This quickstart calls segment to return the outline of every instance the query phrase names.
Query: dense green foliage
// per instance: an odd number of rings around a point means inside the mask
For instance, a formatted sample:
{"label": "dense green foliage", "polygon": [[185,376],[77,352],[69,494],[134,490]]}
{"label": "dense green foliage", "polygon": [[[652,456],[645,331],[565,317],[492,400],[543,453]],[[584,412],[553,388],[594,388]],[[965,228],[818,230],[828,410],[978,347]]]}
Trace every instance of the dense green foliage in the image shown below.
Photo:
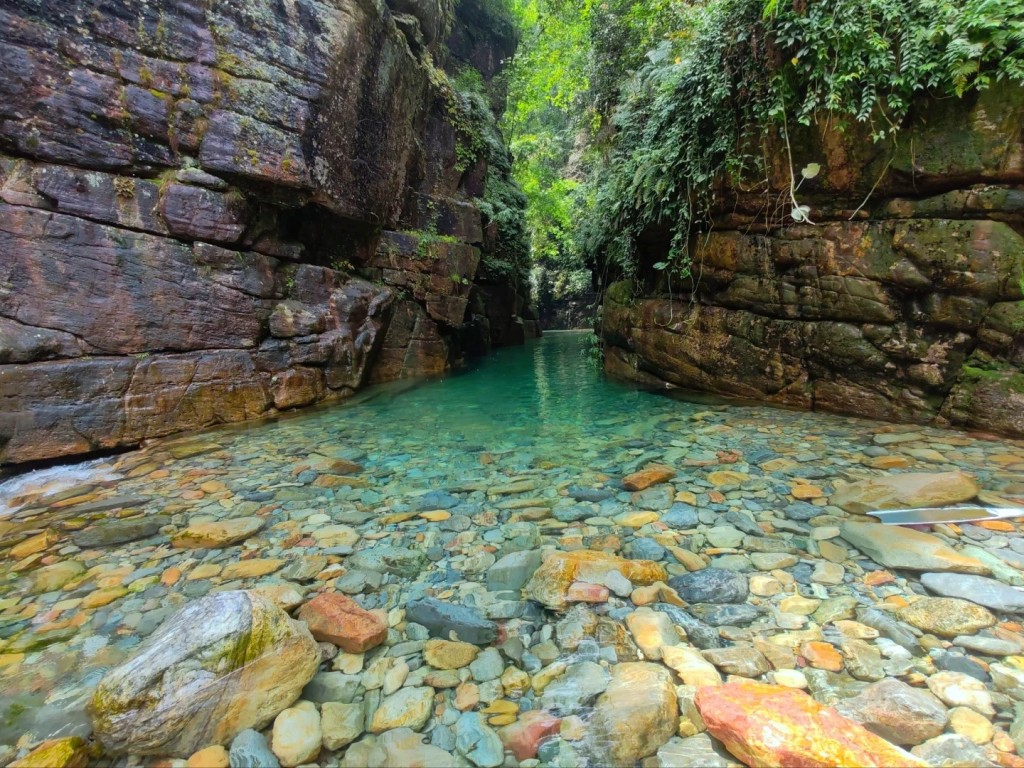
{"label": "dense green foliage", "polygon": [[[875,141],[897,141],[915,99],[924,94],[939,98],[956,97],[1004,79],[1024,82],[1024,1],[1011,0],[708,0],[700,4],[671,0],[518,0],[517,14],[525,29],[523,49],[514,71],[510,114],[516,175],[536,209],[527,216],[535,240],[534,258],[543,262],[558,254],[565,264],[602,263],[628,273],[635,268],[638,237],[653,227],[668,232],[672,243],[670,256],[655,266],[686,275],[689,234],[705,224],[715,196],[715,180],[726,176],[752,183],[764,178],[763,138],[776,135],[785,146],[796,127],[826,120],[835,131],[862,123]],[[799,220],[807,215],[794,196],[791,216]]]}

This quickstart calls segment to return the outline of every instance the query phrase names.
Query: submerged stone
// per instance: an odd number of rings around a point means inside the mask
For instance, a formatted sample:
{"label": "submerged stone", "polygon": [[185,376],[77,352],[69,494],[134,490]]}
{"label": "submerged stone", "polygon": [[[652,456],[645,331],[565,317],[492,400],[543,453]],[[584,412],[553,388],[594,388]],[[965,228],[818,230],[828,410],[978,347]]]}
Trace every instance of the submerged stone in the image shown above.
{"label": "submerged stone", "polygon": [[267,599],[242,591],[216,593],[191,603],[165,622],[128,661],[104,675],[89,703],[95,735],[109,755],[146,754],[186,757],[209,744],[225,744],[243,730],[261,728],[296,699],[317,668],[318,658],[315,642],[304,625],[294,621]]}

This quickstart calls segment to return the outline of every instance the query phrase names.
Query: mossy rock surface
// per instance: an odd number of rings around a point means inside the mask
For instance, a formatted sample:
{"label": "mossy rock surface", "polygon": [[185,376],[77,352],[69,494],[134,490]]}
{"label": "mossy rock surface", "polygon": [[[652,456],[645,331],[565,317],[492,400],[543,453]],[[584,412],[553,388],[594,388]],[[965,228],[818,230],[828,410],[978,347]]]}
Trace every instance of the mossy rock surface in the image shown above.
{"label": "mossy rock surface", "polygon": [[265,597],[246,591],[230,591],[207,596],[185,607],[162,625],[133,658],[108,673],[99,684],[89,705],[95,734],[109,755],[148,754],[185,757],[204,746],[228,743],[233,736],[248,728],[261,729],[296,699],[315,672],[318,661],[317,645],[303,624],[294,621]]}

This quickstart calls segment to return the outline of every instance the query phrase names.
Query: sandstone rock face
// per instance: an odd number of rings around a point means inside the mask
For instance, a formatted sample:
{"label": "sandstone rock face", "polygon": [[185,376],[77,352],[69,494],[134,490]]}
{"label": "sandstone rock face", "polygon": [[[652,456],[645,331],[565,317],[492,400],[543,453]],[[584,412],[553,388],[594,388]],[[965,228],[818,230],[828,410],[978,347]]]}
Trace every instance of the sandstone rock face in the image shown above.
{"label": "sandstone rock face", "polygon": [[[0,465],[133,445],[146,439],[344,397],[368,382],[440,372],[466,348],[464,328],[482,328],[482,348],[535,336],[522,280],[487,274],[488,259],[509,249],[511,234],[484,221],[474,199],[486,195],[487,167],[507,178],[507,156],[460,158],[451,94],[429,74],[433,67],[483,66],[488,84],[515,48],[516,37],[481,8],[456,11],[451,0],[431,3],[298,0],[284,5],[269,0],[205,9],[192,2],[142,7],[119,0],[100,14],[82,0],[5,8],[0,33],[0,54],[8,65],[0,89],[0,285],[0,399]],[[509,297],[491,306],[471,307],[471,293],[487,290]],[[132,24],[106,22],[131,16]]]}
{"label": "sandstone rock face", "polygon": [[[701,278],[681,288],[674,284],[675,300],[647,297],[666,294],[662,273],[641,274],[642,284],[615,284],[605,292],[603,322],[608,373],[781,404],[894,420],[956,425],[1024,436],[1024,310],[1021,306],[1024,204],[1016,186],[1024,171],[1024,142],[1016,128],[1024,119],[1024,88],[1006,85],[973,99],[923,103],[888,170],[867,135],[854,129],[840,139],[825,125],[809,128],[796,144],[795,167],[818,162],[822,173],[801,188],[801,202],[809,205],[816,227],[781,219],[764,226],[769,201],[790,188],[787,150],[766,140],[770,188],[763,195],[732,189],[721,195],[721,211],[710,234],[696,237],[690,248]],[[669,249],[654,232],[644,245],[654,261]],[[877,182],[865,208],[849,219]]]}
{"label": "sandstone rock face", "polygon": [[838,765],[883,767],[890,766],[923,766],[927,765],[855,722],[847,719],[798,690],[751,681],[735,681],[723,685],[698,689],[695,701],[710,733],[725,744],[726,748],[748,766],[798,765],[825,768]]}
{"label": "sandstone rock face", "polygon": [[109,755],[148,754],[185,757],[210,744],[227,744],[237,734],[248,728],[261,729],[298,698],[303,687],[312,679],[319,661],[316,643],[304,626],[294,621],[267,599],[244,591],[214,593],[188,605],[162,625],[129,661],[110,671],[99,684],[89,705],[95,736]]}

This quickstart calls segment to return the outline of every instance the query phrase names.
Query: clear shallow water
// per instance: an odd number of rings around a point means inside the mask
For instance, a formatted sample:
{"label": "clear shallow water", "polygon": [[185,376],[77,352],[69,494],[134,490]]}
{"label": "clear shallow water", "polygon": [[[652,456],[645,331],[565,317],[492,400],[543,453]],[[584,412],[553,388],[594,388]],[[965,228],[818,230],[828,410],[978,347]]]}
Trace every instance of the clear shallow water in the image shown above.
{"label": "clear shallow water", "polygon": [[[125,659],[160,623],[188,601],[213,591],[289,581],[307,592],[344,573],[350,553],[382,545],[421,549],[431,560],[414,579],[385,574],[380,587],[365,586],[359,599],[368,608],[401,609],[409,599],[431,594],[493,612],[497,598],[484,587],[489,566],[521,535],[537,546],[629,553],[639,539],[676,544],[720,566],[751,571],[743,546],[723,546],[704,530],[720,526],[726,512],[738,512],[792,544],[811,525],[788,517],[796,484],[813,487],[807,502],[822,506],[822,525],[841,522],[842,511],[826,504],[836,484],[886,472],[968,469],[987,492],[1024,495],[1024,443],[973,438],[962,433],[703,400],[694,403],[607,380],[587,356],[584,334],[554,333],[525,347],[501,350],[469,371],[413,387],[406,383],[362,393],[349,403],[279,419],[157,442],[141,451],[0,484],[9,515],[0,522],[0,552],[49,530],[50,538],[37,550],[0,560],[0,744],[88,730],[82,704],[103,670]],[[168,534],[193,522],[259,515],[268,521],[261,533],[232,548],[184,551],[170,547]],[[318,577],[297,578],[286,566],[264,576],[231,578],[222,569],[245,556],[293,561],[318,556],[327,558]],[[169,526],[130,542],[77,544],[82,533],[159,514]],[[677,470],[671,482],[634,495],[621,491],[620,479],[654,461]],[[532,644],[550,643],[559,616],[534,612],[509,624]],[[578,503],[567,495],[573,487],[611,491],[585,518],[566,524],[554,513]],[[337,521],[354,526],[361,536],[354,546],[316,538],[319,530]],[[76,562],[72,579],[40,585],[36,577],[43,567]],[[696,531],[680,532],[668,513],[678,503],[700,516]],[[431,523],[415,513],[442,507],[453,517]],[[852,592],[848,582],[816,589],[829,597]],[[614,597],[601,611],[628,613],[629,603]],[[1015,534],[988,540],[986,546],[1007,548]],[[627,515],[653,511],[653,519],[636,526]],[[779,632],[768,613],[752,626]],[[664,553],[669,575],[687,570]],[[339,474],[338,461],[358,463],[357,471]],[[723,484],[720,471],[741,473]]]}

